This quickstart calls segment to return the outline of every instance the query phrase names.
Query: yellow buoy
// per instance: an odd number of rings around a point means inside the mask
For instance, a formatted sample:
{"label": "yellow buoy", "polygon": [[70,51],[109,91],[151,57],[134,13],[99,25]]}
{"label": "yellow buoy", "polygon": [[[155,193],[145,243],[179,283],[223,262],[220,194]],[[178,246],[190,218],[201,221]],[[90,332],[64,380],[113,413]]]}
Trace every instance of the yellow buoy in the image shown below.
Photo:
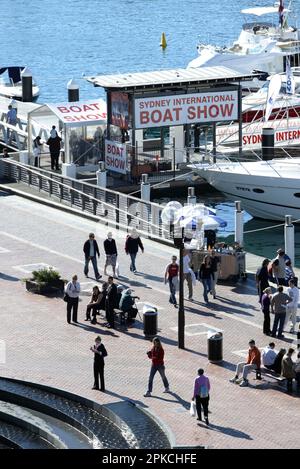
{"label": "yellow buoy", "polygon": [[167,43],[165,33],[163,32],[161,36],[161,40],[160,45],[162,48],[163,49],[165,49],[167,47]]}

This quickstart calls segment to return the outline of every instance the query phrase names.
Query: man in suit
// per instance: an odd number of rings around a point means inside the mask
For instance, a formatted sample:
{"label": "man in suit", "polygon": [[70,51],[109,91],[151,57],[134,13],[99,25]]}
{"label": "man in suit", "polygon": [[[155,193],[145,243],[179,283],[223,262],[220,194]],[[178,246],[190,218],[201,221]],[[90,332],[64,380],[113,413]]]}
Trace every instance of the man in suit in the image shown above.
{"label": "man in suit", "polygon": [[106,296],[106,317],[109,325],[107,327],[115,328],[114,327],[114,308],[119,306],[118,305],[118,292],[116,284],[114,283],[114,279],[111,275],[108,278],[108,286]]}
{"label": "man in suit", "polygon": [[[104,359],[107,355],[107,352],[104,346],[101,342],[101,337],[97,336],[95,340],[95,345],[89,349],[94,353],[94,385],[92,389],[95,390],[100,390],[100,391],[105,392],[104,372]],[[99,388],[99,375],[100,377],[100,382],[101,386],[100,389]]]}
{"label": "man in suit", "polygon": [[94,232],[89,234],[89,238],[84,244],[83,249],[85,256],[85,262],[84,273],[87,278],[88,276],[89,262],[91,261],[93,266],[96,280],[98,280],[102,277],[99,273],[97,265],[97,258],[96,256],[97,254],[99,259],[100,255],[100,254],[97,242],[95,238]]}

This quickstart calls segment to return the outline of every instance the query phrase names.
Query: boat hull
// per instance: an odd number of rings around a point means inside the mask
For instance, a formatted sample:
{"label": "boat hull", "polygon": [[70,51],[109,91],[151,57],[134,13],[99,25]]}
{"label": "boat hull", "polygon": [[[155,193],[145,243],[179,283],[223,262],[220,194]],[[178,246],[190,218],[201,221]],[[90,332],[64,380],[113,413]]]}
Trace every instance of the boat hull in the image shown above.
{"label": "boat hull", "polygon": [[[291,215],[294,220],[300,220],[300,177],[298,179],[296,169],[300,175],[300,160],[298,157],[299,163],[295,163],[295,177],[281,177],[274,172],[274,176],[260,174],[265,169],[263,165],[269,165],[266,162],[250,163],[250,165],[257,164],[257,174],[249,175],[246,170],[244,174],[230,171],[230,165],[222,164],[218,165],[220,170],[214,165],[210,167],[203,165],[196,165],[195,171],[216,189],[222,192],[231,200],[241,200],[243,209],[255,217],[272,220],[284,221],[286,215]],[[242,166],[248,167],[247,163]]]}

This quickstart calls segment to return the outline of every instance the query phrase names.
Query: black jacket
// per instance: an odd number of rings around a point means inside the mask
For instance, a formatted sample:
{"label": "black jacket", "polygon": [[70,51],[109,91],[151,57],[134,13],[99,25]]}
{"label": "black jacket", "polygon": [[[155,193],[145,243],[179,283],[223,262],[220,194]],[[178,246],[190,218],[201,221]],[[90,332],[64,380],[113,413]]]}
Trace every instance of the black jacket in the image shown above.
{"label": "black jacket", "polygon": [[108,356],[107,355],[107,352],[103,344],[101,343],[97,348],[98,351],[102,353],[102,355],[97,354],[99,353],[94,353],[94,360],[96,365],[100,366],[104,366],[104,357]]}
{"label": "black jacket", "polygon": [[103,244],[104,244],[104,248],[106,255],[111,255],[116,254],[117,256],[117,249],[115,240],[113,238],[111,241],[108,239],[106,239]]}
{"label": "black jacket", "polygon": [[125,249],[126,253],[137,253],[138,251],[139,246],[141,250],[144,251],[144,247],[140,238],[141,237],[135,238],[137,239],[130,237],[132,236],[128,236],[126,240]]}
{"label": "black jacket", "polygon": [[[86,258],[90,257],[90,240],[88,240],[84,243],[83,250]],[[100,254],[97,242],[96,240],[93,240],[94,246],[94,252],[96,256],[96,253],[99,257],[100,255]]]}

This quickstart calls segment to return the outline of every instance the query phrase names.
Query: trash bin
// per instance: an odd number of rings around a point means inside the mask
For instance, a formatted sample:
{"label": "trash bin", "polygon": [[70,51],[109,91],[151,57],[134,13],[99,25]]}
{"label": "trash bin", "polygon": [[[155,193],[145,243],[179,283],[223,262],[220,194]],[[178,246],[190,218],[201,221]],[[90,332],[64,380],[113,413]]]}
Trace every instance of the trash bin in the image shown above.
{"label": "trash bin", "polygon": [[157,308],[154,307],[150,305],[145,304],[143,307],[143,317],[144,335],[147,337],[153,337],[158,334],[157,333]]}
{"label": "trash bin", "polygon": [[222,361],[223,359],[223,336],[221,332],[210,332],[212,331],[208,332],[208,360],[213,363]]}

